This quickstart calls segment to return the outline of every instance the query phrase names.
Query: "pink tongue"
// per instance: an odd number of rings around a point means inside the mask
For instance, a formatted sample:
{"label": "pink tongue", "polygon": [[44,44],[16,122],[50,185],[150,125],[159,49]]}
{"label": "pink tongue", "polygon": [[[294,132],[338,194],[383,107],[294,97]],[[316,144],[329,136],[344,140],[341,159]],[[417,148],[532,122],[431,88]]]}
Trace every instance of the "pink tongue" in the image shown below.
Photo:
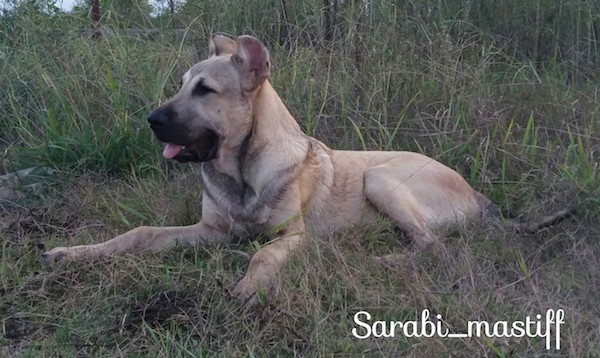
{"label": "pink tongue", "polygon": [[177,155],[182,149],[179,145],[171,144],[172,143],[167,143],[163,151],[163,157],[169,159],[171,159]]}

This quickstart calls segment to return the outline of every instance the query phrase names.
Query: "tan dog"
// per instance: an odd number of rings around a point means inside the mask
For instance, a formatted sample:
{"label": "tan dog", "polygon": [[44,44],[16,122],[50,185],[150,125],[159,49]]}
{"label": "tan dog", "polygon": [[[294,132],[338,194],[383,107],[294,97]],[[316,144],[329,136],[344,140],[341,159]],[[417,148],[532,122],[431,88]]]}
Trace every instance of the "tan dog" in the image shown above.
{"label": "tan dog", "polygon": [[[412,152],[368,152],[332,150],[319,141],[304,134],[268,81],[270,73],[270,59],[266,49],[255,37],[241,36],[236,41],[217,34],[210,41],[210,57],[194,66],[184,75],[180,91],[147,118],[156,136],[166,144],[162,156],[180,161],[200,162],[203,184],[202,219],[198,224],[184,227],[139,227],[104,243],[53,249],[45,254],[44,259],[89,259],[104,255],[119,255],[133,251],[160,250],[180,244],[198,245],[226,242],[231,236],[246,237],[261,233],[271,234],[274,239],[252,257],[246,275],[236,286],[235,293],[243,297],[252,297],[258,289],[265,291],[271,288],[277,273],[292,254],[307,242],[306,235],[324,236],[340,228],[372,222],[379,213],[387,214],[420,248],[434,242],[436,231],[485,214],[492,205],[488,199],[471,188],[458,173],[429,157]],[[566,215],[568,211],[563,210],[533,225],[521,227],[525,231],[534,231]]]}

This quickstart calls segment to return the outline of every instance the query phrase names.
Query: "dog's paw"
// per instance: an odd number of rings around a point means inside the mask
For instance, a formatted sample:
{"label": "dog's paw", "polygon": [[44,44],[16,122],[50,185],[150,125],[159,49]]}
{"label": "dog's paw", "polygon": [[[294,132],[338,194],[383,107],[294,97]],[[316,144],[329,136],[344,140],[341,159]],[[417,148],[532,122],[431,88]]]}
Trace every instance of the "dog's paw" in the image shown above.
{"label": "dog's paw", "polygon": [[241,281],[238,282],[232,292],[233,297],[238,301],[244,304],[255,305],[259,302],[258,292],[257,288],[252,280],[249,280],[248,277],[244,277]]}
{"label": "dog's paw", "polygon": [[272,281],[268,278],[258,279],[245,276],[242,280],[237,283],[232,293],[235,298],[243,304],[252,306],[264,303],[266,296],[272,293]]}
{"label": "dog's paw", "polygon": [[58,247],[44,253],[41,257],[42,261],[46,263],[66,261],[73,259],[73,255],[70,249],[66,247]]}

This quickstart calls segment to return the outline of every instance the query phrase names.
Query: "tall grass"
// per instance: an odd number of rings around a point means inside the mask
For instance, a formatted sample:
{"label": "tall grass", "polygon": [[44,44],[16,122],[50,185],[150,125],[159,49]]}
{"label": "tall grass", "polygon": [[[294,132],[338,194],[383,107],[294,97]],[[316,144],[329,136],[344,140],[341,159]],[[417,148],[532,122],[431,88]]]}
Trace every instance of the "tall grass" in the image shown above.
{"label": "tall grass", "polygon": [[[9,163],[15,168],[33,165],[48,165],[58,168],[118,172],[123,172],[135,167],[156,165],[157,152],[150,132],[145,124],[146,115],[159,101],[174,93],[174,75],[192,64],[193,51],[161,38],[151,41],[116,36],[106,41],[92,41],[81,27],[51,26],[54,19],[17,17],[5,26],[4,49],[2,60],[2,115],[0,119],[3,128],[2,139],[11,149]],[[64,21],[82,24],[63,14]],[[120,23],[114,23],[112,27],[118,30]]]}
{"label": "tall grass", "polygon": [[[596,2],[553,2],[541,1],[525,4],[510,1],[499,4],[484,2],[370,2],[362,7],[356,2],[339,2],[334,18],[332,42],[322,37],[322,8],[306,2],[281,2],[275,7],[260,1],[234,3],[189,1],[167,26],[190,25],[185,39],[174,39],[170,32],[132,38],[118,33],[120,29],[164,24],[164,18],[152,19],[143,13],[144,6],[128,8],[125,15],[109,5],[104,14],[103,24],[116,35],[94,42],[83,29],[87,24],[81,14],[48,16],[25,6],[3,19],[2,104],[3,140],[10,149],[10,164],[18,168],[36,163],[57,167],[122,172],[138,166],[156,166],[157,150],[143,119],[153,107],[175,91],[180,74],[204,55],[207,35],[216,30],[234,34],[250,32],[267,42],[275,61],[274,82],[286,102],[309,134],[317,135],[339,148],[417,149],[451,162],[480,155],[478,145],[489,136],[504,131],[509,123],[518,136],[527,135],[529,119],[533,115],[545,129],[536,133],[541,148],[570,145],[569,132],[592,137],[596,131],[592,118],[598,107],[598,94],[594,84],[598,50]],[[505,27],[519,20],[520,26]],[[501,135],[505,146],[508,133]],[[528,51],[534,46],[535,56]],[[523,153],[535,156],[544,153]]]}

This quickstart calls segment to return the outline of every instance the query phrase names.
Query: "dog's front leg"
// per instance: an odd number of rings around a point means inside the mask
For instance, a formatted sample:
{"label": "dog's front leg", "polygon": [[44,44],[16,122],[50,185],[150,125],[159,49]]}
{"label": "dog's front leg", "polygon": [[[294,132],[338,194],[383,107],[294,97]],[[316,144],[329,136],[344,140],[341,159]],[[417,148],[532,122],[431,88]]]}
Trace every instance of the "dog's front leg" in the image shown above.
{"label": "dog's front leg", "polygon": [[308,239],[303,232],[294,231],[286,236],[281,236],[255,253],[251,259],[246,273],[244,277],[236,286],[233,292],[235,296],[254,304],[258,301],[257,292],[268,294],[272,292],[278,273],[294,252],[303,246]]}
{"label": "dog's front leg", "polygon": [[154,252],[173,247],[182,244],[188,246],[222,242],[226,239],[227,235],[202,221],[195,225],[176,227],[139,227],[105,242],[89,245],[83,245],[68,247],[57,247],[47,252],[42,255],[43,260],[48,261],[93,259],[98,257],[110,255],[117,256],[130,252],[145,252],[149,251]]}

